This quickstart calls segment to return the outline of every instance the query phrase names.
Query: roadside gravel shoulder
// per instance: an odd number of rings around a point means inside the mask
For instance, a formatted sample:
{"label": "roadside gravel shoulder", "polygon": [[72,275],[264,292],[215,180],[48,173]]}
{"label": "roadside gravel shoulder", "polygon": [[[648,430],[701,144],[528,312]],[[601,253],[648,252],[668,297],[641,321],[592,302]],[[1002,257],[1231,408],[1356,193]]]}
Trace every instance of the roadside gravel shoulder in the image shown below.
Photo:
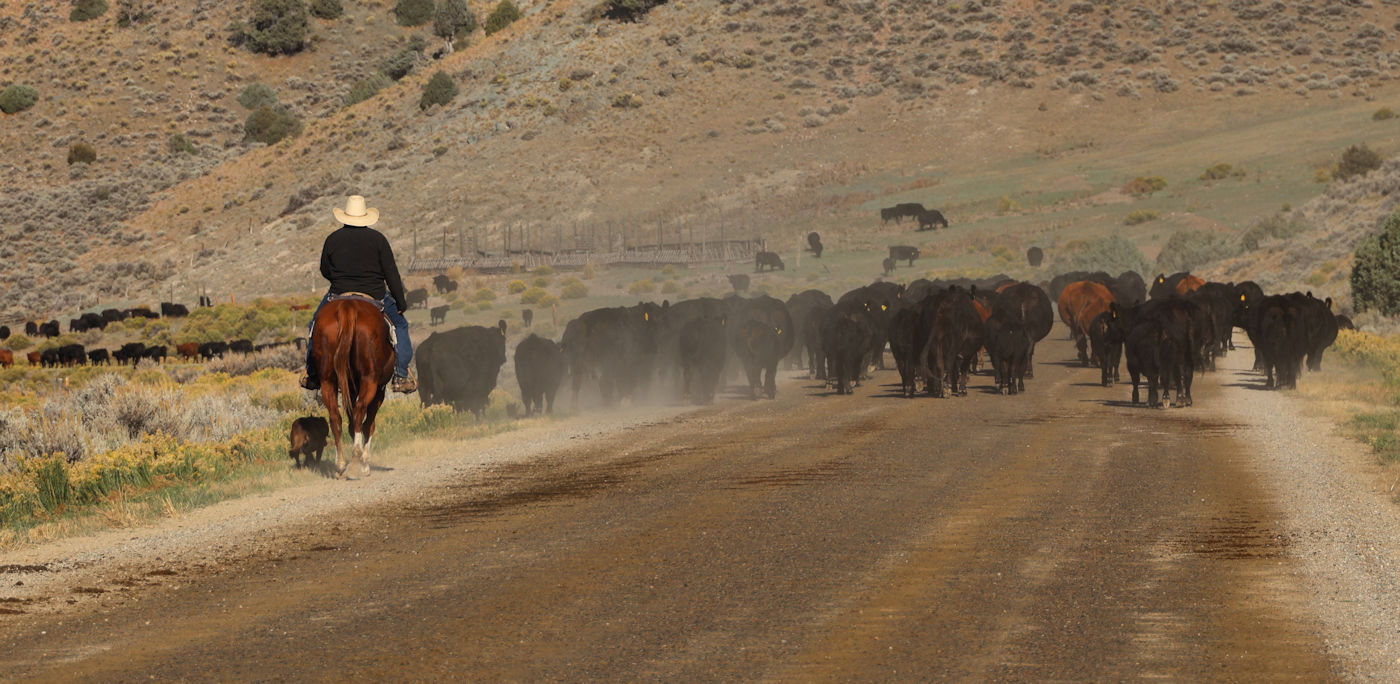
{"label": "roadside gravel shoulder", "polygon": [[[23,603],[35,597],[70,595],[74,604],[98,600],[76,588],[100,585],[126,575],[145,575],[152,569],[165,570],[215,567],[232,564],[276,545],[279,537],[300,525],[331,525],[350,512],[415,497],[466,472],[501,464],[521,462],[564,447],[636,427],[659,423],[692,411],[694,407],[673,406],[590,413],[558,419],[531,419],[521,429],[474,440],[421,439],[400,445],[381,445],[372,458],[376,468],[386,468],[365,479],[345,482],[328,478],[317,482],[229,500],[140,527],[110,530],[17,549],[0,554],[0,601]],[[63,605],[29,605],[26,612],[66,610]],[[330,446],[324,457],[334,462],[334,446]],[[354,478],[359,465],[352,465],[348,473]]]}
{"label": "roadside gravel shoulder", "polygon": [[[1242,425],[1241,441],[1253,451],[1261,481],[1269,485],[1285,518],[1279,523],[1288,532],[1290,553],[1298,560],[1329,650],[1352,678],[1393,681],[1400,669],[1400,510],[1393,502],[1376,458],[1367,446],[1338,434],[1334,422],[1307,414],[1303,403],[1286,392],[1263,391],[1261,377],[1248,370],[1253,360],[1252,350],[1245,348],[1223,359],[1215,378],[1220,385],[1220,412]],[[1309,381],[1306,373],[1299,382]]]}

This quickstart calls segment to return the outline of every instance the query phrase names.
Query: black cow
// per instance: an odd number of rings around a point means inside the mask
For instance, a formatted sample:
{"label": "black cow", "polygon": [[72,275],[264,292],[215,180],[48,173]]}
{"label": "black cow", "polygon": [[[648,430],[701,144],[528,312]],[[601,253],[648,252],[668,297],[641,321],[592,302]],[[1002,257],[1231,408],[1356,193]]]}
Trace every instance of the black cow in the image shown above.
{"label": "black cow", "polygon": [[111,353],[112,358],[119,364],[125,364],[129,363],[133,365],[142,358],[146,350],[146,344],[138,342],[134,342],[125,344],[115,351]]}
{"label": "black cow", "polygon": [[888,208],[882,208],[880,211],[882,223],[886,223],[892,219],[898,224],[906,217],[917,217],[926,210],[921,203],[900,203]]}
{"label": "black cow", "polygon": [[1264,297],[1258,305],[1256,316],[1256,355],[1266,374],[1266,387],[1271,389],[1280,388],[1296,388],[1297,379],[1308,350],[1308,333],[1305,318],[1306,297],[1299,292],[1288,295],[1275,295]]}
{"label": "black cow", "polygon": [[480,421],[489,402],[489,395],[496,386],[500,368],[505,362],[506,323],[502,319],[496,327],[468,326],[444,332],[433,333],[419,346],[414,358],[419,377],[419,395],[423,405],[448,404],[458,413],[470,409]]}
{"label": "black cow", "polygon": [[104,348],[90,350],[87,354],[90,365],[110,365],[110,355],[108,350]]}
{"label": "black cow", "polygon": [[157,363],[163,363],[167,356],[167,347],[164,345],[156,345],[152,346],[148,346],[142,356],[142,358],[148,359]]}
{"label": "black cow", "polygon": [[52,338],[58,337],[62,334],[58,320],[51,320],[38,325],[38,334],[43,337]]}
{"label": "black cow", "polygon": [[11,337],[11,330],[8,325],[0,325],[0,340],[5,340]]}
{"label": "black cow", "polygon": [[129,318],[130,317],[137,317],[149,319],[158,319],[160,315],[144,307],[138,307],[125,310]]}
{"label": "black cow", "polygon": [[178,303],[166,302],[160,302],[160,315],[163,317],[185,317],[190,314],[186,305]]}
{"label": "black cow", "polygon": [[949,228],[949,223],[943,215],[937,210],[930,209],[922,211],[916,215],[919,226],[916,230],[919,231],[931,230],[936,227]]}
{"label": "black cow", "polygon": [[890,350],[901,379],[901,390],[905,397],[913,397],[917,391],[917,380],[920,375],[919,370],[920,364],[918,354],[922,347],[922,341],[918,339],[920,313],[917,307],[906,306],[900,308],[891,318],[888,330],[888,338]]}
{"label": "black cow", "polygon": [[748,291],[750,284],[750,277],[745,274],[729,274],[727,278],[734,292],[738,293]]}
{"label": "black cow", "polygon": [[531,327],[533,320],[533,310],[528,308],[524,308],[521,313],[522,315],[522,320],[524,327]]}
{"label": "black cow", "polygon": [[1033,362],[1036,345],[1048,335],[1053,326],[1054,314],[1050,298],[1043,289],[1029,283],[1018,283],[1002,289],[996,296],[991,307],[992,311],[1005,310],[1013,312],[1024,322],[1026,331],[1030,338],[1030,349],[1026,364],[1026,377],[1034,378]]}
{"label": "black cow", "polygon": [[631,397],[635,403],[639,392],[649,382],[657,352],[657,331],[661,327],[660,308],[653,304],[640,304],[634,307],[616,307],[597,309],[584,313],[567,324],[561,342],[561,348],[568,359],[572,383],[572,404],[578,407],[578,394],[585,379],[596,379],[604,405],[614,407],[622,397]]}
{"label": "black cow", "polygon": [[567,361],[556,342],[531,333],[518,344],[514,353],[514,366],[517,381],[525,407],[527,416],[533,413],[552,413],[555,395],[567,369]]}
{"label": "black cow", "polygon": [[1159,387],[1165,396],[1175,389],[1175,406],[1189,406],[1193,403],[1191,389],[1194,374],[1200,361],[1201,338],[1210,334],[1208,320],[1199,306],[1183,298],[1151,300],[1136,307],[1115,307],[1123,323],[1127,367],[1134,385],[1133,403],[1140,403],[1139,385],[1143,376],[1147,379],[1149,392],[1148,407],[1160,406],[1156,392]]}
{"label": "black cow", "polygon": [[920,257],[920,251],[917,247],[905,245],[893,245],[888,247],[889,253],[889,257],[897,261],[902,260],[908,260],[908,265],[912,267],[914,260]]}
{"label": "black cow", "polygon": [[[696,319],[707,318],[724,323],[731,315],[731,304],[717,298],[703,297],[685,300],[672,304],[663,302],[662,313],[655,335],[657,349],[658,367],[662,380],[673,388],[675,398],[685,398],[687,394],[684,379],[685,369],[701,362],[708,362],[709,358],[701,358],[700,350],[694,350],[689,359],[682,354],[681,345],[685,335],[708,340],[713,326],[690,328],[690,323]],[[727,347],[730,342],[725,329],[726,336],[720,344]],[[718,358],[725,359],[726,355],[722,354]],[[697,343],[693,338],[690,344]]]}
{"label": "black cow", "polygon": [[1005,388],[1007,395],[1013,395],[1025,390],[1024,379],[1030,363],[1031,336],[1025,321],[1013,310],[1005,308],[993,311],[984,324],[984,343],[989,356],[998,392]]}
{"label": "black cow", "polygon": [[254,353],[254,346],[252,341],[248,339],[239,339],[228,342],[227,351],[236,353],[249,354]]}
{"label": "black cow", "polygon": [[437,274],[432,279],[432,283],[435,290],[438,294],[443,294],[447,292],[448,283],[452,281],[446,274]]}
{"label": "black cow", "polygon": [[[783,331],[760,320],[750,319],[735,322],[733,337],[736,355],[742,364],[746,375],[748,396],[755,399],[757,388],[761,385],[766,396],[772,400],[776,395],[776,375],[777,365],[784,353],[781,333],[791,331]],[[792,339],[789,333],[786,338]]]}
{"label": "black cow", "polygon": [[755,272],[761,272],[765,267],[770,271],[775,270],[785,270],[784,264],[780,257],[776,252],[766,251],[758,251],[755,255]]}
{"label": "black cow", "polygon": [[25,335],[32,337],[38,336],[39,332],[39,324],[32,320],[25,323]]}
{"label": "black cow", "polygon": [[449,310],[449,305],[441,305],[430,309],[430,325],[435,326],[445,322],[445,318]]}
{"label": "black cow", "polygon": [[692,403],[701,405],[712,403],[725,366],[728,346],[727,315],[708,315],[702,312],[685,321],[677,332],[676,346],[677,360],[681,375],[681,396],[688,398]]}
{"label": "black cow", "polygon": [[319,463],[329,435],[329,426],[326,418],[318,416],[298,417],[293,423],[289,432],[289,455],[294,461],[296,468],[310,463],[313,457]]}
{"label": "black cow", "polygon": [[213,298],[206,295],[200,295],[198,305],[200,307],[213,307],[214,305]]}
{"label": "black cow", "polygon": [[972,364],[983,345],[984,326],[970,292],[957,287],[951,288],[926,298],[920,304],[920,335],[923,341],[922,359],[927,391],[935,397],[944,397],[945,380],[950,393],[959,396],[966,396],[966,387]]}
{"label": "black cow", "polygon": [[405,301],[407,309],[412,309],[416,304],[426,309],[429,295],[427,288],[417,288],[419,289],[410,290],[405,293]]}
{"label": "black cow", "polygon": [[[888,328],[891,318],[903,302],[904,286],[895,283],[878,282],[849,291],[842,295],[839,301],[848,301],[869,302],[867,313],[871,319],[871,346],[868,353],[868,363],[882,369],[886,368],[883,357],[883,351],[887,341]],[[862,376],[866,370],[862,366]]]}
{"label": "black cow", "polygon": [[86,350],[82,344],[70,344],[63,345],[53,350],[56,356],[56,363],[52,365],[61,365],[67,367],[82,365],[86,364],[88,360]]}
{"label": "black cow", "polygon": [[816,258],[821,258],[824,249],[819,232],[812,231],[807,235],[808,249],[809,251],[813,252]]}
{"label": "black cow", "polygon": [[[816,352],[812,347],[820,345],[819,336],[810,333],[808,323],[809,319],[817,312],[833,305],[831,297],[820,290],[809,289],[792,295],[785,303],[791,317],[794,334],[793,348],[788,357],[788,367],[792,368],[794,361],[798,368],[802,368],[804,353],[810,360]],[[821,370],[815,360],[811,360],[807,366],[811,370]],[[823,371],[819,377],[825,377]]]}
{"label": "black cow", "polygon": [[128,318],[127,312],[113,308],[103,309],[100,315],[103,320],[108,323],[119,322]]}
{"label": "black cow", "polygon": [[827,365],[827,382],[835,387],[837,394],[851,394],[853,384],[858,384],[864,372],[865,361],[875,338],[874,322],[870,310],[873,305],[871,301],[856,299],[843,299],[821,315],[820,327],[821,343]]}
{"label": "black cow", "polygon": [[1029,265],[1034,268],[1038,268],[1041,264],[1043,262],[1044,254],[1043,250],[1037,246],[1033,246],[1027,250],[1027,260]]}
{"label": "black cow", "polygon": [[1333,344],[1338,336],[1339,326],[1336,316],[1331,311],[1332,301],[1330,297],[1322,301],[1314,297],[1309,291],[1303,300],[1302,307],[1303,322],[1307,333],[1307,343],[1306,366],[1310,371],[1320,371],[1322,358],[1325,349]]}
{"label": "black cow", "polygon": [[882,272],[884,276],[889,276],[894,272],[897,262],[893,257],[887,257],[882,260]]}
{"label": "black cow", "polygon": [[211,342],[203,343],[199,345],[199,353],[202,358],[207,361],[216,357],[221,358],[230,351],[228,343],[220,341],[213,341]]}
{"label": "black cow", "polygon": [[1090,323],[1089,337],[1093,358],[1101,369],[1101,384],[1107,387],[1120,380],[1119,369],[1123,352],[1124,334],[1122,322],[1118,317],[1117,303],[1111,303],[1109,310],[1101,313]]}
{"label": "black cow", "polygon": [[88,329],[87,322],[79,318],[74,319],[70,319],[68,326],[68,331],[71,333],[77,333],[86,332]]}
{"label": "black cow", "polygon": [[84,313],[79,317],[87,326],[88,330],[101,330],[105,329],[107,322],[100,314],[94,313]]}

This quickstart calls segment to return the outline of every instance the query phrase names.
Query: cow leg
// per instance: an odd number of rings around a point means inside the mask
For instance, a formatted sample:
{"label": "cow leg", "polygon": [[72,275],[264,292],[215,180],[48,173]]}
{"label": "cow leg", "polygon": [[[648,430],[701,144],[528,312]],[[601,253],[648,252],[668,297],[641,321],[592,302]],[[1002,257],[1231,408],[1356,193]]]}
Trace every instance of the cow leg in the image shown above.
{"label": "cow leg", "polygon": [[764,386],[766,395],[770,399],[776,398],[776,377],[777,364],[776,360],[768,367],[766,380]]}
{"label": "cow leg", "polygon": [[1035,348],[1036,342],[1031,342],[1030,349],[1027,359],[1025,373],[1025,377],[1034,379],[1033,362]]}

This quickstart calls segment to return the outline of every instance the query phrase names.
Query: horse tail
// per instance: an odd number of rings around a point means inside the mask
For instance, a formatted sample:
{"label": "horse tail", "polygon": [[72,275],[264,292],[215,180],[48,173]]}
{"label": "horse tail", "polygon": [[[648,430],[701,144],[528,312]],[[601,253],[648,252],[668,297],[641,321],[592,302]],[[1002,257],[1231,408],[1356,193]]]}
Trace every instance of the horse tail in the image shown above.
{"label": "horse tail", "polygon": [[358,427],[355,422],[355,402],[350,392],[349,380],[350,350],[353,339],[356,334],[356,312],[354,306],[345,306],[340,313],[338,323],[340,329],[335,349],[333,353],[332,362],[337,379],[339,392],[345,404],[352,434]]}

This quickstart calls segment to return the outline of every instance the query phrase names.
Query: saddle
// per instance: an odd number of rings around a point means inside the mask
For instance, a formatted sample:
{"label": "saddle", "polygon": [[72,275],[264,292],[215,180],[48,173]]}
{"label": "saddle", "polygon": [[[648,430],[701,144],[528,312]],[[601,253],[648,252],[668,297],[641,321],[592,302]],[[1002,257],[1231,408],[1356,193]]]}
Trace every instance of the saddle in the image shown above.
{"label": "saddle", "polygon": [[355,299],[365,301],[372,304],[380,311],[389,333],[390,346],[397,349],[397,339],[395,327],[393,323],[384,312],[384,305],[382,301],[364,293],[356,292],[347,292],[333,295],[332,295],[328,301],[333,301],[345,299]]}

